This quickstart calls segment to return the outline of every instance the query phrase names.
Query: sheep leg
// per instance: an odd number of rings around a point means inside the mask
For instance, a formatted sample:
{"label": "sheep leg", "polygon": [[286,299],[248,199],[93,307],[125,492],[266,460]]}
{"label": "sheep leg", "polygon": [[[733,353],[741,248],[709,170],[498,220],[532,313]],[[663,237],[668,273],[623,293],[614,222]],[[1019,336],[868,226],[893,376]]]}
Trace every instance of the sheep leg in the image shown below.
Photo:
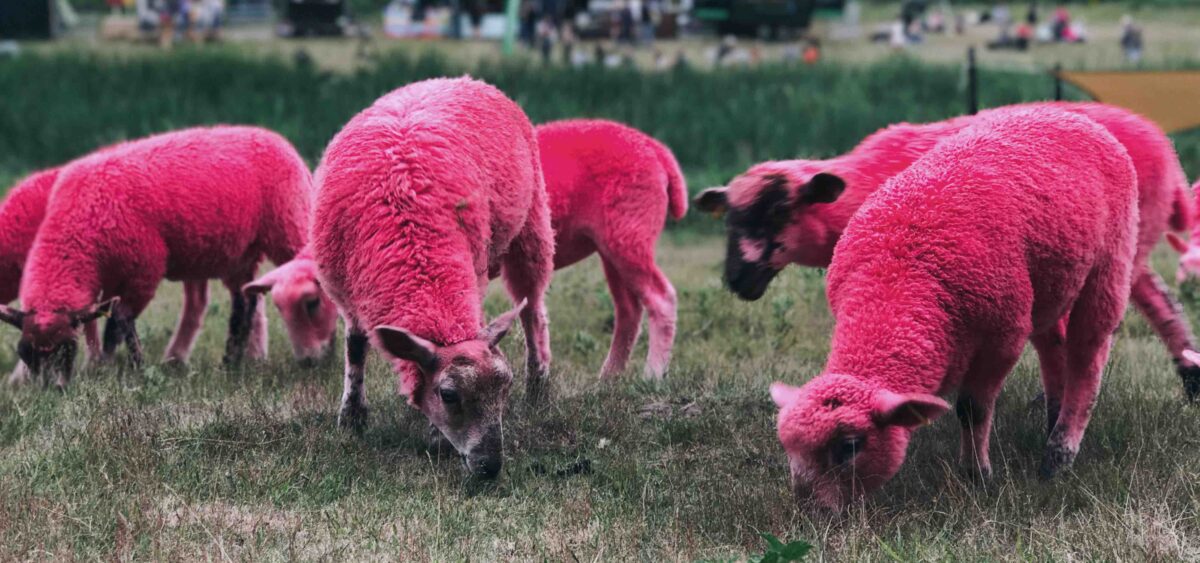
{"label": "sheep leg", "polygon": [[8,384],[14,386],[26,384],[30,381],[30,373],[27,365],[22,361],[18,360],[13,370],[8,379]]}
{"label": "sheep leg", "polygon": [[103,357],[102,356],[97,320],[86,322],[83,328],[87,353],[87,358],[93,362]]}
{"label": "sheep leg", "polygon": [[266,299],[256,295],[253,297],[254,307],[251,311],[250,327],[248,347],[248,356],[255,360],[266,360],[268,356],[269,338]]}
{"label": "sheep leg", "polygon": [[105,327],[103,332],[102,349],[100,358],[104,361],[108,361],[112,359],[116,351],[117,346],[125,340],[124,332],[125,328],[123,323],[117,321],[115,315],[105,323]]}
{"label": "sheep leg", "polygon": [[1043,395],[1046,412],[1046,427],[1047,437],[1051,434],[1057,422],[1061,407],[1064,388],[1064,383],[1067,371],[1065,342],[1066,334],[1067,318],[1063,317],[1051,330],[1032,336],[1031,341],[1037,352],[1040,365],[1041,376],[1044,391]]}
{"label": "sheep leg", "polygon": [[607,282],[610,289],[615,310],[614,330],[610,350],[601,371],[601,379],[608,379],[616,376],[625,370],[631,353],[639,335],[643,313],[643,308],[636,294],[629,289],[621,276],[619,269],[607,258],[602,257],[602,262]]}
{"label": "sheep leg", "polygon": [[978,354],[974,360],[961,387],[956,405],[956,411],[961,427],[960,459],[963,466],[981,479],[989,479],[992,473],[989,454],[990,432],[993,420],[995,403],[1005,377],[1013,368],[1019,359],[1024,343],[1024,338],[1012,342],[986,342],[987,352]]}
{"label": "sheep leg", "polygon": [[256,312],[260,298],[257,294],[246,295],[241,291],[241,287],[252,279],[252,274],[223,280],[231,295],[231,311],[225,353],[223,359],[224,365],[231,366],[240,364],[245,357],[253,328],[253,318]]}
{"label": "sheep leg", "polygon": [[184,301],[180,317],[174,334],[164,354],[164,362],[186,364],[190,357],[203,322],[208,303],[208,285],[207,280],[194,281],[184,281]]}
{"label": "sheep leg", "polygon": [[538,402],[546,396],[551,355],[548,319],[544,297],[553,273],[554,257],[554,236],[550,226],[548,210],[542,201],[544,193],[539,190],[536,194],[526,225],[513,241],[503,259],[502,274],[509,293],[514,302],[529,300],[520,315],[526,339],[527,365],[528,376],[526,394],[527,402]]}
{"label": "sheep leg", "polygon": [[1128,300],[1128,276],[1123,274],[1115,267],[1101,266],[1088,280],[1070,314],[1066,334],[1066,377],[1064,381],[1061,410],[1047,443],[1040,471],[1042,477],[1048,479],[1071,465],[1078,452],[1099,391],[1103,369],[1108,359],[1113,333],[1119,324]]}
{"label": "sheep leg", "polygon": [[621,272],[622,279],[637,296],[647,312],[649,332],[649,350],[644,374],[647,379],[661,379],[665,374],[669,365],[676,329],[676,293],[670,282],[654,263],[652,252],[647,256],[643,255],[644,260],[633,261],[627,259],[617,261],[616,266]]}
{"label": "sheep leg", "polygon": [[369,341],[366,332],[356,323],[346,318],[346,334],[344,388],[338,422],[339,426],[360,432],[367,426],[369,412],[367,405],[364,382],[366,357]]}
{"label": "sheep leg", "polygon": [[139,336],[136,330],[136,314],[132,308],[122,302],[115,305],[111,316],[105,327],[104,338],[104,347],[106,355],[111,356],[118,344],[124,341],[129,355],[130,364],[135,368],[140,368],[143,364],[144,358]]}
{"label": "sheep leg", "polygon": [[1185,393],[1189,400],[1195,400],[1200,393],[1200,367],[1185,359],[1182,354],[1184,350],[1195,350],[1195,340],[1178,301],[1173,298],[1161,278],[1144,265],[1137,269],[1131,293],[1131,297],[1136,307],[1148,321],[1168,349],[1174,360],[1179,374],[1183,382]]}

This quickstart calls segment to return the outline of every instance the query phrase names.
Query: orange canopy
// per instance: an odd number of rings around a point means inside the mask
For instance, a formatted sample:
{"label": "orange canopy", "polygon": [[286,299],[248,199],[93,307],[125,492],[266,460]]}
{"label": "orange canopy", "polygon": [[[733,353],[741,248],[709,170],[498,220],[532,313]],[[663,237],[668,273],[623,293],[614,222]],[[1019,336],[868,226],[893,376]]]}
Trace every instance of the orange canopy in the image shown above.
{"label": "orange canopy", "polygon": [[1123,107],[1141,114],[1157,123],[1165,132],[1172,133],[1200,126],[1200,71],[1151,71],[1075,72],[1062,71],[1057,74],[1062,79],[1082,89],[1098,101]]}

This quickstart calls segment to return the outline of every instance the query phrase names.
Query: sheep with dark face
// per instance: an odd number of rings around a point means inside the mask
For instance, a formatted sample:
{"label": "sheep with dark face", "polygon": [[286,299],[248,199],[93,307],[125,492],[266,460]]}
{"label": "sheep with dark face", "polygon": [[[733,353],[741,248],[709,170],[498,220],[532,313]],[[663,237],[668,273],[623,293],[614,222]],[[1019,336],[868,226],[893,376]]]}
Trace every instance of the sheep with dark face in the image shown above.
{"label": "sheep with dark face", "polygon": [[[835,247],[847,225],[868,196],[948,137],[971,125],[975,120],[1015,108],[1051,107],[1086,117],[1106,128],[1128,151],[1136,169],[1139,195],[1138,251],[1131,297],[1136,308],[1146,317],[1174,359],[1189,399],[1200,395],[1200,368],[1182,354],[1195,346],[1195,338],[1179,306],[1148,262],[1151,251],[1169,230],[1182,231],[1191,225],[1192,203],[1182,168],[1170,139],[1154,123],[1127,110],[1103,104],[1058,102],[1029,104],[985,111],[977,115],[926,124],[896,124],[872,134],[847,154],[828,160],[796,160],[768,162],[756,165],[724,187],[707,189],[696,197],[696,208],[713,213],[725,213],[728,237],[724,280],[730,289],[745,300],[761,298],[773,278],[788,264],[827,268]],[[1176,236],[1171,244],[1187,252]]]}

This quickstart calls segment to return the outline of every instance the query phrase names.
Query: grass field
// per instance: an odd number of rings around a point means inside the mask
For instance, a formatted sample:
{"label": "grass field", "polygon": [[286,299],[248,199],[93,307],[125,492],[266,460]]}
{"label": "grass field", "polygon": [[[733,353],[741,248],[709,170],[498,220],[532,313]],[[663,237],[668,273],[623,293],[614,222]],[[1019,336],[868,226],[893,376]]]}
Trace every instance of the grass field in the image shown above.
{"label": "grass field", "polygon": [[[957,469],[957,423],[950,416],[917,434],[906,467],[879,495],[837,516],[802,513],[789,498],[786,459],[773,434],[775,409],[765,391],[772,380],[803,382],[822,369],[831,328],[820,271],[789,269],[759,303],[741,303],[720,287],[722,244],[713,221],[693,215],[665,235],[659,260],[679,291],[679,331],[672,372],[663,384],[642,382],[637,365],[622,380],[602,385],[596,376],[608,346],[612,313],[601,270],[593,259],[558,274],[550,294],[555,399],[536,409],[514,399],[506,416],[506,466],[496,484],[467,481],[456,457],[427,450],[425,420],[396,397],[389,369],[372,355],[367,378],[374,423],[362,437],[341,431],[334,425],[342,378],[339,358],[313,369],[298,369],[274,313],[270,362],[231,372],[219,366],[229,301],[217,285],[192,365],[184,369],[99,367],[82,373],[64,396],[27,388],[0,388],[0,560],[368,559],[681,560],[740,558],[764,549],[759,532],[814,543],[816,557],[831,560],[1197,560],[1200,556],[1200,410],[1185,404],[1170,360],[1141,318],[1132,315],[1121,328],[1100,400],[1074,471],[1049,484],[1035,478],[1043,438],[1043,414],[1027,406],[1039,388],[1035,358],[1024,357],[1001,397],[993,444],[994,482],[978,486]],[[535,122],[580,114],[625,120],[665,140],[679,155],[694,189],[724,180],[755,160],[843,151],[864,135],[891,121],[936,119],[961,112],[960,70],[901,59],[853,68],[820,66],[800,74],[780,66],[718,74],[542,70],[524,65],[483,65],[472,72],[498,84],[522,103]],[[167,57],[26,56],[0,65],[0,183],[109,142],[185,125],[223,121],[260,123],[285,133],[311,162],[347,117],[386,90],[425,76],[462,72],[438,58],[387,57],[346,75],[223,50],[205,54],[186,50]],[[180,286],[167,283],[138,326],[151,358],[162,353],[179,310]],[[1050,93],[1043,75],[986,71],[985,106],[1036,99]],[[1200,174],[1200,135],[1176,137],[1188,172]],[[13,366],[16,331],[0,329],[0,370]],[[1182,288],[1191,319],[1197,323],[1200,288]],[[1171,280],[1173,256],[1164,249],[1155,258],[1156,268]],[[520,335],[504,344],[520,375]],[[497,287],[487,304],[493,315],[508,307]]]}
{"label": "grass field", "polygon": [[[956,468],[957,423],[949,416],[917,434],[906,467],[880,495],[840,516],[805,514],[793,506],[787,485],[787,464],[772,431],[775,412],[765,389],[772,380],[803,381],[820,371],[831,325],[819,271],[790,270],[760,303],[743,304],[721,289],[718,278],[721,244],[709,237],[674,236],[662,246],[662,263],[680,291],[680,327],[673,371],[664,384],[645,384],[634,371],[613,384],[600,384],[595,375],[607,349],[611,308],[600,269],[593,259],[557,276],[550,295],[556,394],[551,404],[534,410],[514,399],[506,418],[507,462],[499,482],[485,486],[467,480],[456,457],[426,450],[424,418],[397,400],[388,367],[372,355],[367,382],[376,417],[362,438],[335,428],[341,369],[336,362],[306,371],[292,364],[281,327],[273,326],[271,362],[230,373],[218,365],[228,300],[214,300],[192,365],[183,371],[99,369],[82,375],[64,396],[28,389],[0,390],[0,559],[423,559],[682,560],[731,558],[762,549],[759,531],[813,542],[820,557],[832,560],[1025,559],[1050,560],[1194,560],[1199,557],[1200,447],[1194,432],[1200,413],[1184,403],[1168,358],[1140,318],[1130,317],[1121,330],[1095,416],[1074,471],[1049,484],[1036,479],[1044,417],[1027,406],[1039,387],[1034,357],[1023,358],[1001,398],[993,445],[995,482],[979,487]],[[162,353],[179,307],[179,286],[168,285],[139,326],[151,354]],[[4,331],[1,364],[11,365],[14,334]],[[509,357],[522,358],[519,334],[505,345]],[[497,290],[487,303],[494,314],[508,306]]]}

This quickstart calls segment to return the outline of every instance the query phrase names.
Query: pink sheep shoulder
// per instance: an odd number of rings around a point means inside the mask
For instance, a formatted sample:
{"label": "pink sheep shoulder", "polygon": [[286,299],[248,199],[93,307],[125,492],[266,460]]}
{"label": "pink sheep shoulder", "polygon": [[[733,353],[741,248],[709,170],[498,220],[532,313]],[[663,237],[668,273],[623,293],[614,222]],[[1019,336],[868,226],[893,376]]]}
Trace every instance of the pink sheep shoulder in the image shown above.
{"label": "pink sheep shoulder", "polygon": [[775,383],[771,394],[781,409],[777,433],[789,457],[796,490],[834,508],[881,486],[901,467],[911,432],[950,409],[938,395],[958,391],[956,411],[963,427],[961,450],[965,466],[975,474],[990,475],[988,447],[994,401],[1028,340],[1038,351],[1046,397],[1049,433],[1041,473],[1050,477],[1072,463],[1088,422],[1111,341],[1128,299],[1136,249],[1137,181],[1128,153],[1108,131],[1086,118],[1051,107],[1022,107],[993,112],[948,138],[866,200],[840,238],[828,276],[828,297],[836,323],[829,357],[823,373],[800,388]]}
{"label": "pink sheep shoulder", "polygon": [[649,314],[649,350],[645,372],[648,377],[662,377],[668,367],[676,320],[676,295],[673,286],[655,263],[656,245],[668,215],[679,220],[687,211],[687,185],[672,152],[659,141],[631,127],[605,120],[570,120],[544,124],[536,129],[550,205],[556,245],[555,268],[564,268],[592,254],[599,253],[615,307],[614,339],[601,373],[605,378],[623,372],[638,336],[643,310]]}
{"label": "pink sheep shoulder", "polygon": [[[122,144],[80,159],[62,168],[49,200],[44,221],[30,251],[20,289],[21,303],[30,313],[4,308],[3,320],[22,328],[22,356],[36,371],[45,366],[58,374],[60,386],[70,377],[70,362],[63,350],[73,345],[77,326],[111,310],[113,317],[105,333],[104,352],[110,354],[120,341],[127,343],[135,363],[142,357],[133,323],[152,298],[161,279],[185,281],[203,289],[184,306],[202,316],[207,279],[223,279],[235,298],[226,359],[237,362],[252,341],[251,354],[265,354],[265,319],[253,299],[243,299],[240,287],[251,279],[263,257],[281,263],[290,260],[305,244],[311,180],[307,168],[292,146],[278,134],[254,127],[219,126],[181,130]],[[184,319],[167,353],[170,359],[186,359],[200,319]]]}
{"label": "pink sheep shoulder", "polygon": [[[368,330],[399,372],[400,390],[466,459],[473,473],[492,478],[499,472],[502,456],[501,421],[512,373],[497,344],[519,313],[525,329],[528,372],[527,395],[536,400],[544,391],[550,356],[544,297],[553,269],[553,239],[534,130],[521,109],[496,88],[470,78],[425,80],[391,92],[351,119],[328,145],[316,176],[318,191],[312,226],[312,245],[321,285],[343,313],[347,327],[347,365],[340,422],[359,428],[366,421],[366,402],[362,382]],[[517,307],[485,327],[483,301],[491,271],[499,271]]]}

